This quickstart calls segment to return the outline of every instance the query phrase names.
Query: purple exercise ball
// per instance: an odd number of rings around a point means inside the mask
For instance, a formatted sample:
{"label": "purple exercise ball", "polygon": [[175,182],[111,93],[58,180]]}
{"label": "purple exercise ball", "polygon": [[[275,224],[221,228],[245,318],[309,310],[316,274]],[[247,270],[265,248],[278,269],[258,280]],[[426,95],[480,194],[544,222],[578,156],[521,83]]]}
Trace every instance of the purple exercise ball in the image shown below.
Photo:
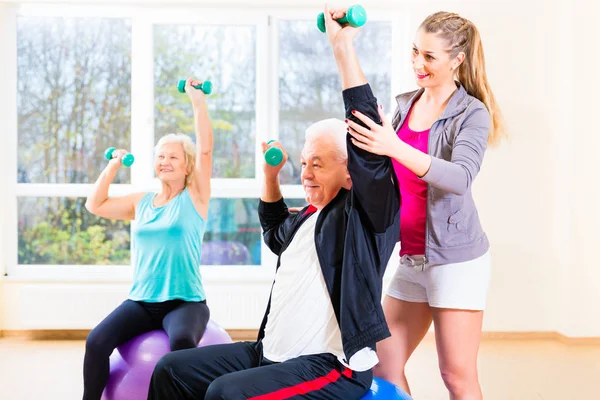
{"label": "purple exercise ball", "polygon": [[[165,331],[161,330],[155,330],[140,335],[119,346],[110,357],[110,375],[109,380],[102,396],[102,400],[146,400],[150,381],[154,367],[163,356],[170,352],[169,339]],[[204,334],[197,346],[202,347],[211,345],[232,343],[231,339],[225,330],[210,319]]]}

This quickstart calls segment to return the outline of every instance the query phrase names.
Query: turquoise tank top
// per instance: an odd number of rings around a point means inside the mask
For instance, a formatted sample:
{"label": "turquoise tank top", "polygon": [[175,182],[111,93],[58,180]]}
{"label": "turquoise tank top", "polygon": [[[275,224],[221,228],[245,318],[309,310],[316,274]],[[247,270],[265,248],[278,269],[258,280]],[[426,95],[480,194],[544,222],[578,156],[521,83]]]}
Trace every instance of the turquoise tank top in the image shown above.
{"label": "turquoise tank top", "polygon": [[130,291],[129,298],[134,301],[161,302],[176,299],[187,301],[205,301],[205,292],[201,281],[200,266],[202,241],[206,226],[206,222],[198,213],[194,207],[187,188],[180,193],[163,206],[157,207],[153,206],[154,193],[147,193],[139,202],[136,209],[136,225],[132,233],[133,241],[132,245],[134,272],[133,285]]}

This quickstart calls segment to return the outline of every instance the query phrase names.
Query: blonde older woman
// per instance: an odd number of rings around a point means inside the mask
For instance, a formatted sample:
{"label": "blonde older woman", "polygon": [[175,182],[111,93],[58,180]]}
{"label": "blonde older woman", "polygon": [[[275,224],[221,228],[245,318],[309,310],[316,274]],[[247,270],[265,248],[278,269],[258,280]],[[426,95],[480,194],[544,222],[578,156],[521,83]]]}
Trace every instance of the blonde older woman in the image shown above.
{"label": "blonde older woman", "polygon": [[202,241],[205,230],[210,194],[210,183],[212,164],[213,137],[204,94],[201,90],[193,88],[202,82],[189,78],[185,88],[194,109],[196,146],[187,135],[170,134],[161,138],[155,148],[155,169],[162,186],[158,193],[138,193],[116,198],[108,198],[108,188],[121,165],[121,158],[126,154],[126,150],[117,150],[97,181],[85,205],[91,213],[104,218],[120,220],[136,220],[137,224],[131,233],[135,243],[132,260],[134,267],[133,285],[126,300],[92,330],[87,339],[84,363],[84,400],[99,400],[109,377],[109,356],[116,347],[134,337],[153,329],[164,329],[169,337],[171,350],[194,348],[204,333],[210,314],[207,306],[199,269]]}

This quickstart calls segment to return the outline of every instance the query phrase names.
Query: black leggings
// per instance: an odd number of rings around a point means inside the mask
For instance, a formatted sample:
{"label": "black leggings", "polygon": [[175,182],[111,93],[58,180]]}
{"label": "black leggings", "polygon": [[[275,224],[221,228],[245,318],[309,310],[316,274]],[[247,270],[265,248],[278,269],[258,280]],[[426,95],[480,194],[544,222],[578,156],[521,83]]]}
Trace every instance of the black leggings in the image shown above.
{"label": "black leggings", "polygon": [[188,302],[180,300],[174,300],[158,303],[149,303],[126,300],[91,331],[86,341],[83,373],[84,377],[84,400],[100,400],[109,377],[109,358],[114,349],[125,342],[141,334],[152,330],[163,329],[168,334],[171,351],[183,349],[195,348],[204,333],[209,319],[210,313],[205,301],[197,302]]}

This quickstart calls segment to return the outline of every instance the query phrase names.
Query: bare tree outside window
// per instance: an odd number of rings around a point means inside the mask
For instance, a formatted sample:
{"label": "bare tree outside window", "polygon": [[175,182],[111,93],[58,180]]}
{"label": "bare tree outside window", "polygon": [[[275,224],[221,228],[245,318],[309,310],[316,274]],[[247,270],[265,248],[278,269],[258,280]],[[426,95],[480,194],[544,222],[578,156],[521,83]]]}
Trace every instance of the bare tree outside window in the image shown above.
{"label": "bare tree outside window", "polygon": [[[327,36],[315,28],[313,21],[281,21],[279,25],[280,38],[279,53],[279,137],[289,154],[289,160],[284,170],[284,184],[300,184],[300,155],[304,141],[305,129],[313,123],[323,119],[334,118],[344,120],[345,116],[339,75]],[[356,50],[366,77],[379,101],[388,110],[391,87],[391,64],[392,28],[389,22],[369,22],[359,33],[355,42]]]}
{"label": "bare tree outside window", "polygon": [[176,88],[178,80],[193,76],[200,80],[210,80],[213,84],[213,93],[207,101],[214,134],[213,178],[251,178],[255,177],[256,99],[256,28],[252,26],[212,26],[206,27],[190,25],[157,25],[154,29],[155,114],[155,142],[165,134],[174,132],[187,134],[194,138],[193,115],[187,96],[178,92]]}
{"label": "bare tree outside window", "polygon": [[[17,25],[18,67],[18,183],[62,183],[77,184],[94,182],[108,161],[103,158],[104,150],[111,146],[129,148],[131,139],[130,127],[131,81],[131,23],[127,19],[20,17]],[[51,198],[20,198],[18,202],[19,264],[129,264],[129,223],[98,218],[85,210],[83,198],[55,197]],[[121,169],[114,183],[129,183],[129,171]]]}

